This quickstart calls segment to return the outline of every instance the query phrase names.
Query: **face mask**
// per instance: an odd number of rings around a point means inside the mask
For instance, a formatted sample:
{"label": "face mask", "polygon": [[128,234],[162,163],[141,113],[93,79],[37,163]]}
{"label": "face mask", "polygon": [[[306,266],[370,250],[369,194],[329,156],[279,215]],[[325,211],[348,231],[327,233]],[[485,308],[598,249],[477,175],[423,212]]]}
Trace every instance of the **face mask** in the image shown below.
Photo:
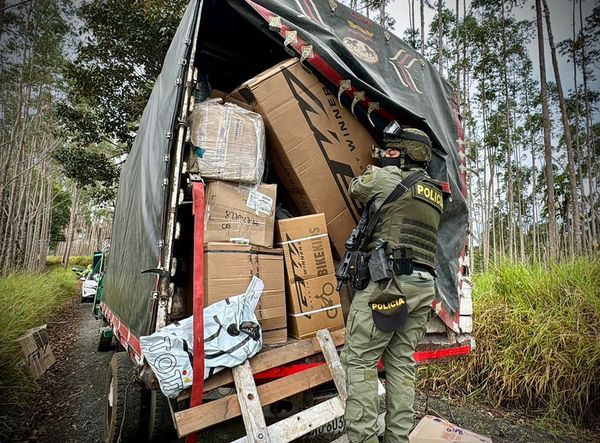
{"label": "face mask", "polygon": [[381,163],[382,167],[391,166],[393,166],[400,167],[401,163],[401,157],[390,158],[386,157],[381,157]]}

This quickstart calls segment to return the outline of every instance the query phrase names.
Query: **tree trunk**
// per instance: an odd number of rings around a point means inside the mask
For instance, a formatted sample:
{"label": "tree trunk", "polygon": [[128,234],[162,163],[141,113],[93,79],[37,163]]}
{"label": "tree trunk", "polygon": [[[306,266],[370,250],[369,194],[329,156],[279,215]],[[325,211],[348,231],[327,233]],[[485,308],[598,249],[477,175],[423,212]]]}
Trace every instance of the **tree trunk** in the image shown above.
{"label": "tree trunk", "polygon": [[5,0],[0,0],[0,40],[1,40],[4,28],[4,24],[5,14],[4,10],[5,8]]}
{"label": "tree trunk", "polygon": [[557,231],[556,227],[557,223],[556,214],[553,171],[550,120],[548,105],[548,96],[545,66],[544,41],[544,35],[542,23],[541,0],[536,0],[536,21],[538,40],[539,63],[542,105],[544,136],[544,148],[545,170],[547,190],[548,224],[548,258],[551,262],[557,258]]}
{"label": "tree trunk", "polygon": [[[523,214],[524,210],[523,195],[524,191],[521,179],[521,167],[520,163],[521,153],[521,144],[516,144],[515,155],[514,162],[516,171],[516,184],[517,206],[517,222],[519,237],[519,254],[521,263],[525,263],[525,250],[524,227],[524,219]],[[513,107],[513,115],[512,122],[517,121],[516,111]],[[513,77],[513,84],[516,85],[517,81]]]}
{"label": "tree trunk", "polygon": [[[505,242],[506,238],[504,224],[504,218],[502,215],[502,211],[499,205],[499,223],[500,227],[499,232],[499,240],[498,242],[499,246],[498,248],[500,252],[500,257],[504,258],[506,255],[506,246]],[[497,195],[496,197],[498,202],[501,202],[502,200],[500,181],[499,177],[497,178],[498,184],[497,189]]]}
{"label": "tree trunk", "polygon": [[380,26],[383,26],[381,27],[386,28],[386,15],[385,17],[386,11],[386,4],[387,0],[381,0],[380,7]]}
{"label": "tree trunk", "polygon": [[45,161],[40,166],[38,186],[37,189],[38,194],[35,211],[36,215],[33,222],[33,239],[29,248],[28,269],[32,271],[38,270],[40,245],[42,241],[43,229],[43,224],[44,214],[46,210],[45,203],[45,192],[46,172]]}
{"label": "tree trunk", "polygon": [[72,201],[71,210],[68,228],[65,245],[65,249],[63,257],[63,264],[65,269],[67,269],[70,256],[73,239],[75,231],[76,219],[76,215],[78,210],[79,192],[78,188],[76,186],[72,186]]}
{"label": "tree trunk", "polygon": [[47,174],[45,202],[44,204],[45,210],[42,225],[42,233],[40,241],[39,258],[38,269],[43,270],[46,264],[46,259],[48,252],[52,213],[53,193],[53,186],[51,174]]}
{"label": "tree trunk", "polygon": [[415,32],[416,34],[415,17],[415,5],[414,0],[409,0],[410,16],[409,15],[410,21],[410,28],[411,32],[410,34],[411,38],[411,42],[410,43],[413,48],[416,48],[416,37]]}
{"label": "tree trunk", "polygon": [[455,31],[455,38],[456,60],[456,94],[460,99],[460,90],[461,92],[460,83],[461,74],[460,63],[460,44],[464,44],[463,43],[460,38],[459,33],[459,0],[456,0],[455,6],[456,8]]}
{"label": "tree trunk", "polygon": [[[493,175],[492,166],[492,161],[488,153],[489,148],[485,144],[483,152],[484,156],[483,163],[483,178],[484,186],[482,189],[484,203],[483,206],[483,220],[483,270],[485,271],[489,268],[490,258],[490,228],[492,216],[490,195],[491,191],[491,183]],[[480,83],[481,90],[482,90],[481,96],[483,135],[483,140],[486,140],[487,128],[487,110],[485,78],[483,78]],[[490,181],[487,180],[487,163],[489,159],[490,165]]]}
{"label": "tree trunk", "polygon": [[443,72],[443,20],[442,16],[443,4],[443,0],[438,0],[438,71],[441,76]]}
{"label": "tree trunk", "polygon": [[575,254],[581,254],[581,234],[579,208],[579,201],[577,189],[577,180],[575,172],[573,150],[571,132],[561,80],[558,62],[556,52],[556,47],[554,42],[549,9],[548,10],[547,0],[542,0],[544,8],[546,26],[548,33],[548,37],[551,50],[552,62],[559,98],[564,135],[565,142],[567,150],[567,169],[569,178],[571,194],[571,209],[573,241],[573,246]]}
{"label": "tree trunk", "polygon": [[501,70],[504,93],[505,117],[506,139],[506,149],[507,169],[506,173],[507,181],[507,198],[508,202],[507,219],[509,254],[510,260],[515,260],[515,249],[514,240],[515,236],[514,221],[514,201],[513,182],[512,159],[513,154],[512,147],[512,125],[510,116],[511,110],[509,95],[508,74],[508,67],[505,30],[506,26],[505,9],[505,4],[502,0],[502,32],[501,36],[502,46],[502,59],[503,61]]}
{"label": "tree trunk", "polygon": [[585,28],[583,24],[582,1],[580,0],[579,9],[580,22],[582,27],[581,32],[581,48],[582,70],[584,93],[586,130],[585,137],[585,143],[587,152],[588,174],[588,184],[590,195],[591,238],[596,242],[595,247],[598,247],[598,240],[597,226],[598,218],[596,212],[596,189],[598,177],[596,173],[596,165],[592,158],[594,158],[591,133],[592,124],[591,109],[589,97],[586,50],[586,43]]}
{"label": "tree trunk", "polygon": [[424,8],[424,0],[420,0],[420,20],[421,42],[421,49],[420,47],[421,56],[424,57],[425,41],[425,29]]}
{"label": "tree trunk", "polygon": [[[467,106],[469,110],[470,108],[469,93],[469,89],[467,85],[467,80],[469,71],[466,62],[466,53],[467,43],[465,37],[465,32],[461,37],[461,42],[463,54],[462,60],[464,65],[463,74],[463,103],[469,103]],[[466,0],[463,0],[463,23],[466,16]]]}
{"label": "tree trunk", "polygon": [[[536,167],[535,137],[530,123],[528,126],[529,131],[529,140],[531,147],[531,160],[532,164],[531,168],[532,186],[532,193],[531,197],[532,205],[532,223],[533,261],[537,263],[539,255],[539,244],[537,224],[537,208],[536,203],[538,200],[536,194],[537,181],[536,172],[537,174]],[[527,116],[531,115],[531,111],[529,95],[529,89],[527,83],[527,79],[525,79],[525,108]]]}
{"label": "tree trunk", "polygon": [[[585,210],[583,197],[585,196],[583,184],[582,159],[580,141],[580,118],[579,111],[580,103],[578,81],[577,71],[576,32],[576,0],[573,0],[572,19],[572,49],[573,73],[575,100],[575,152],[577,159],[577,181],[579,189],[579,192],[582,197],[581,201],[577,202],[580,204],[580,212]],[[582,231],[582,247],[585,249],[589,249],[591,242],[589,236],[590,232],[589,225],[585,236]]]}

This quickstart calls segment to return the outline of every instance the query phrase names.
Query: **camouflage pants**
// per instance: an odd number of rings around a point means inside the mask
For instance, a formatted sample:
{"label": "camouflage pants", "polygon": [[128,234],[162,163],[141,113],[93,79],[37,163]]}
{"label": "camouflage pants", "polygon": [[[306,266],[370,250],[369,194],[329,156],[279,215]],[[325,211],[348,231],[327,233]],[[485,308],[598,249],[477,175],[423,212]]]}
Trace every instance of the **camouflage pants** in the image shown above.
{"label": "camouflage pants", "polygon": [[416,270],[412,275],[394,276],[395,283],[406,297],[409,310],[408,320],[400,331],[384,332],[375,327],[368,301],[374,291],[383,290],[386,284],[371,282],[365,290],[359,291],[354,296],[348,317],[346,329],[346,343],[340,357],[345,369],[348,394],[345,416],[347,438],[352,442],[377,442],[379,399],[377,393],[377,363],[382,357],[386,372],[386,428],[384,439],[386,443],[408,442],[408,436],[413,424],[413,410],[415,378],[415,364],[412,356],[418,342],[424,335],[434,293],[434,280],[430,274]]}

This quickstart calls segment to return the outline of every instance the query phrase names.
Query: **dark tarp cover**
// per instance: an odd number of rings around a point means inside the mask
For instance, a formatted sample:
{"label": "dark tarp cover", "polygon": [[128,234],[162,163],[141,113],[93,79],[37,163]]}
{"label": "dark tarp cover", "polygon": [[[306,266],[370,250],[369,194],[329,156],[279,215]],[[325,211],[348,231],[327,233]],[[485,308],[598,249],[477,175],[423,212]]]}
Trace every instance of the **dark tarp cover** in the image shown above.
{"label": "dark tarp cover", "polygon": [[157,275],[153,273],[140,273],[145,270],[155,269],[161,265],[163,251],[160,242],[164,237],[168,188],[163,185],[163,180],[168,177],[168,166],[164,157],[169,153],[174,136],[167,138],[166,133],[173,133],[182,89],[176,80],[184,78],[184,72],[187,66],[181,64],[181,60],[189,60],[194,21],[196,14],[197,1],[192,1],[188,6],[167,53],[161,73],[157,79],[143,114],[135,141],[121,172],[119,190],[114,216],[109,259],[103,295],[104,302],[130,329],[136,337],[152,332],[155,325],[151,325],[152,293],[157,289]]}
{"label": "dark tarp cover", "polygon": [[[378,102],[381,109],[370,114],[373,125],[369,121],[364,100],[352,108],[358,119],[377,139],[389,119],[395,118],[402,124],[416,126],[428,132],[433,140],[436,153],[430,167],[430,173],[436,178],[449,181],[452,194],[452,202],[446,202],[438,239],[438,296],[445,310],[454,316],[458,305],[457,280],[458,262],[464,243],[467,221],[467,207],[462,192],[458,144],[459,134],[452,89],[438,74],[434,67],[404,42],[365,17],[336,2],[329,1],[262,0],[257,1],[227,0],[230,5],[249,22],[279,44],[283,44],[286,29],[297,31],[298,43],[292,45],[299,54],[303,45],[312,45],[314,53],[304,62],[337,94],[340,79],[350,80],[352,88],[341,95],[344,106],[351,107],[355,91],[364,91],[369,102]],[[198,0],[193,0],[188,7],[172,43],[143,115],[135,142],[121,173],[119,194],[114,217],[110,254],[104,292],[104,303],[138,336],[152,333],[152,292],[159,288],[156,274],[140,272],[161,266],[163,254],[161,243],[164,239],[168,188],[163,187],[163,180],[168,177],[168,165],[163,158],[172,148],[172,141],[165,137],[165,132],[173,132],[182,91],[175,81],[183,77],[186,66],[179,64],[182,59],[189,60],[190,44]],[[271,30],[266,21],[273,14],[281,17],[282,29]],[[226,21],[224,17],[215,16],[209,19]],[[330,8],[330,4],[337,4],[334,13]]]}
{"label": "dark tarp cover", "polygon": [[[433,177],[450,183],[451,201],[446,201],[438,235],[437,262],[437,295],[445,310],[454,318],[458,305],[458,284],[459,258],[463,250],[468,220],[468,210],[462,191],[464,183],[461,179],[459,149],[459,121],[452,88],[438,73],[435,68],[410,46],[377,24],[338,2],[323,1],[273,0],[228,0],[229,4],[258,28],[283,44],[286,37],[299,55],[311,45],[313,51],[304,62],[337,94],[340,86],[339,79],[350,80],[352,89],[341,94],[344,106],[352,107],[354,91],[363,91],[369,102],[378,102],[382,112],[372,112],[370,122],[367,115],[367,106],[364,101],[354,106],[354,113],[362,124],[371,131],[377,140],[381,138],[381,131],[392,117],[402,124],[419,127],[429,133],[433,140],[435,154],[428,170]],[[297,31],[297,44],[293,40],[289,31]],[[280,23],[271,19],[275,16],[280,18]]]}

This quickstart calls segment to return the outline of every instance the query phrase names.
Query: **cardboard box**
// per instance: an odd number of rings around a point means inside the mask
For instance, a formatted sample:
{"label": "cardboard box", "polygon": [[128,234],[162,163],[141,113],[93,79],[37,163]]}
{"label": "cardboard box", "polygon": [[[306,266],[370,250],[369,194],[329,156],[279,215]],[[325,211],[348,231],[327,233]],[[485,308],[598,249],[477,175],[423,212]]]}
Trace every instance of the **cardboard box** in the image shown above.
{"label": "cardboard box", "polygon": [[217,100],[208,100],[196,104],[189,118],[189,136],[194,149],[190,149],[187,159],[189,170],[195,173],[199,173],[206,179],[213,179],[252,183],[259,183],[264,172],[265,152],[265,141],[264,124],[260,115],[231,103],[223,105]]}
{"label": "cardboard box", "polygon": [[276,236],[278,244],[283,248],[285,260],[289,331],[291,336],[301,339],[312,336],[320,329],[336,330],[344,327],[343,315],[340,302],[339,294],[336,289],[336,281],[334,264],[331,253],[325,217],[322,213],[276,221]]}
{"label": "cardboard box", "polygon": [[205,242],[221,242],[233,239],[247,239],[251,244],[268,247],[273,246],[274,221],[276,206],[276,184],[261,184],[252,186],[223,182],[213,182],[208,184],[206,194]]}
{"label": "cardboard box", "polygon": [[50,367],[56,362],[49,342],[46,330],[46,325],[27,330],[17,341],[21,346],[24,361],[33,377],[37,378],[45,372]]}
{"label": "cardboard box", "polygon": [[263,280],[265,286],[255,312],[258,320],[263,330],[263,344],[285,343],[287,339],[286,301],[283,268],[283,251],[279,249],[266,248],[250,245],[242,245],[216,242],[205,244],[205,269],[204,278],[206,306],[233,296],[241,294],[245,291],[253,276],[257,276]]}
{"label": "cardboard box", "polygon": [[447,421],[433,416],[425,415],[413,430],[409,437],[409,442],[414,443],[458,442],[467,443],[492,443],[491,438],[477,434],[471,431],[459,427]]}
{"label": "cardboard box", "polygon": [[306,72],[296,58],[275,66],[242,85],[232,94],[233,98],[252,104],[263,117],[266,129],[268,155],[284,185],[302,214],[324,213],[331,239],[338,256],[342,256],[345,251],[344,242],[360,218],[363,207],[348,196],[348,187],[352,178],[363,173],[368,164],[374,163],[371,153],[371,147],[375,142],[365,128],[357,121],[353,115],[338,103],[336,95],[331,93],[315,76]]}

